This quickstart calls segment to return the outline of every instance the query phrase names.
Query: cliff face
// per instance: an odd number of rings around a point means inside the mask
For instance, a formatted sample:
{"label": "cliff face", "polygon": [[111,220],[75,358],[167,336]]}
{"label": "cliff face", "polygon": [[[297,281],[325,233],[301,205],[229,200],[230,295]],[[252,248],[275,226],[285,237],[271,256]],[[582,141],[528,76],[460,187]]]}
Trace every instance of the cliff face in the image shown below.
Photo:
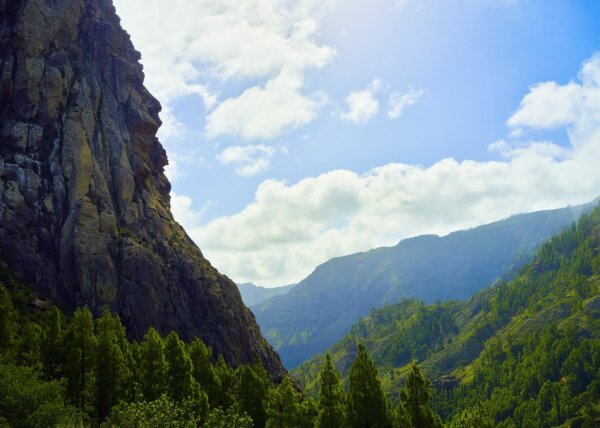
{"label": "cliff face", "polygon": [[167,163],[166,153],[157,139],[160,105],[144,87],[140,56],[123,30],[110,0],[0,0],[0,256],[14,272],[36,287],[40,293],[67,309],[87,304],[97,314],[105,304],[119,314],[133,337],[140,338],[151,325],[163,333],[175,329],[186,339],[199,336],[232,364],[252,362],[257,355],[275,380],[283,373],[278,357],[262,337],[253,315],[243,304],[235,284],[216,271],[173,218],[170,209],[170,185],[162,170]]}

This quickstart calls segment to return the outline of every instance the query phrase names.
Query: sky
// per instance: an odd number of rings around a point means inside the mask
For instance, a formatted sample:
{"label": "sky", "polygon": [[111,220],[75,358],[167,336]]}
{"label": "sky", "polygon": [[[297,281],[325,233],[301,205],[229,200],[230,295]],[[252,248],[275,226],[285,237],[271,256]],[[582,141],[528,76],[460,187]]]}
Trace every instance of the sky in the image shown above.
{"label": "sky", "polygon": [[428,233],[445,234],[527,212],[587,202],[600,195],[600,4],[597,0],[225,0],[114,0],[117,11],[142,57],[147,87],[162,103],[160,138],[168,153],[173,213],[212,264],[238,283],[249,282],[270,287],[298,282],[330,258],[397,243],[403,238]]}

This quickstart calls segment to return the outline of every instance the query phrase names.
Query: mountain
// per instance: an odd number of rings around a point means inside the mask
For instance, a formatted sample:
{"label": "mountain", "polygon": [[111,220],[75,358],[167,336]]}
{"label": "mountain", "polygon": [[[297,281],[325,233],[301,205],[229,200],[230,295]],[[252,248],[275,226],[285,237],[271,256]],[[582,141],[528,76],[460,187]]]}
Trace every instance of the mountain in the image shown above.
{"label": "mountain", "polygon": [[[387,390],[396,394],[412,361],[416,359],[427,376],[434,379],[436,409],[447,419],[481,402],[500,427],[528,426],[599,426],[582,424],[582,420],[600,421],[600,206],[542,246],[531,263],[523,266],[516,278],[480,292],[467,301],[440,303],[428,305],[413,299],[378,309],[353,326],[349,334],[327,350],[339,370],[346,376],[359,342],[364,344],[376,362]],[[305,385],[305,391],[314,394],[323,356],[318,356],[306,362],[291,373]]]}
{"label": "mountain", "polygon": [[256,285],[252,283],[246,283],[237,285],[244,303],[249,307],[259,304],[269,298],[285,294],[296,286],[296,284],[272,288],[269,288]]}
{"label": "mountain", "polygon": [[443,237],[424,236],[403,240],[396,247],[378,249],[333,259],[316,268],[314,272],[285,295],[271,298],[252,308],[266,338],[276,347],[286,367],[293,368],[308,358],[323,351],[346,334],[352,325],[372,309],[397,302],[404,298],[413,297],[429,302],[468,298],[475,292],[490,285],[505,274],[509,276],[528,260],[540,243],[576,219],[582,212],[591,210],[593,203],[580,206],[518,215],[505,220],[468,230],[453,233]]}
{"label": "mountain", "polygon": [[1,0],[0,5],[0,241],[0,256],[11,270],[45,297],[68,311],[86,305],[97,316],[105,305],[120,316],[132,338],[139,339],[151,325],[164,334],[175,329],[185,340],[200,337],[232,365],[253,362],[257,356],[274,379],[281,378],[284,372],[277,355],[263,338],[252,314],[244,305],[235,284],[215,270],[173,217],[170,208],[170,185],[163,171],[168,158],[156,135],[161,122],[159,118],[160,104],[145,88],[140,56],[120,24],[111,0]]}

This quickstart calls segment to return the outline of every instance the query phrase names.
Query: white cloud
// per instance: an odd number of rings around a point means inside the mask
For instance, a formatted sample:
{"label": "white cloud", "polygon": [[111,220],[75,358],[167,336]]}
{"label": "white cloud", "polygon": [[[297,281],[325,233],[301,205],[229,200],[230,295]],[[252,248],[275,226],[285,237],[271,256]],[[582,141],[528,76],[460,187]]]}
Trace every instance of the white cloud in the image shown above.
{"label": "white cloud", "polygon": [[392,120],[396,119],[401,116],[405,108],[413,105],[417,103],[420,98],[425,92],[421,89],[410,89],[409,91],[403,94],[396,91],[392,92],[388,100],[388,118]]}
{"label": "white cloud", "polygon": [[410,0],[395,0],[394,5],[395,8],[399,10],[402,10],[408,5],[409,1]]}
{"label": "white cloud", "polygon": [[[552,91],[540,90],[540,85],[534,86],[508,122],[511,127],[540,128],[555,128],[557,121],[567,128],[571,147],[561,147],[551,142],[522,142],[509,140],[495,143],[489,150],[500,153],[501,160],[484,162],[444,159],[428,167],[403,164],[388,164],[362,174],[345,170],[338,170],[290,184],[283,181],[267,180],[258,187],[254,200],[238,213],[215,219],[202,227],[194,223],[187,230],[214,264],[237,281],[250,281],[270,285],[292,283],[307,275],[317,265],[333,257],[384,245],[394,244],[402,238],[423,233],[444,233],[500,219],[515,213],[562,206],[590,200],[600,193],[600,170],[597,165],[600,154],[600,58],[594,57],[583,65],[579,80],[565,85],[553,84]],[[534,109],[546,109],[541,99],[553,106],[560,101],[569,104],[578,114],[562,114],[555,120],[548,120]],[[565,86],[572,97],[564,97]]]}
{"label": "white cloud", "polygon": [[192,207],[192,199],[184,195],[179,195],[175,193],[171,193],[171,210],[175,219],[182,224],[191,227],[196,227],[200,223],[201,215],[201,211],[195,211]]}
{"label": "white cloud", "polygon": [[317,93],[306,96],[300,92],[303,83],[301,75],[285,70],[267,83],[265,87],[256,86],[246,90],[239,97],[226,100],[219,105],[206,119],[206,129],[208,137],[216,137],[222,135],[228,135],[239,136],[246,139],[268,139],[277,137],[287,130],[302,126],[312,121],[325,101],[324,95]]}
{"label": "white cloud", "polygon": [[365,89],[352,91],[345,99],[348,110],[347,112],[341,114],[341,118],[346,121],[352,122],[359,125],[364,125],[379,112],[379,103],[375,96],[378,91],[382,88],[382,82],[378,79],[373,79],[371,83]]}
{"label": "white cloud", "polygon": [[223,165],[232,165],[236,173],[242,176],[253,176],[265,171],[269,168],[269,163],[276,150],[272,147],[264,145],[251,145],[247,146],[233,146],[226,149],[220,153],[217,158]]}
{"label": "white cloud", "polygon": [[[321,68],[335,56],[335,50],[316,41],[319,20],[323,14],[331,8],[336,0],[302,0],[295,2],[280,0],[221,0],[217,2],[208,0],[115,0],[115,6],[136,46],[143,54],[142,59],[147,77],[145,82],[150,91],[167,107],[180,98],[192,95],[201,96],[208,111],[217,106],[217,94],[224,83],[233,79],[238,83],[244,79],[261,80],[265,85],[250,88],[238,98],[227,99],[219,105],[207,123],[211,135],[227,134],[255,138],[267,138],[290,127],[303,125],[313,119],[317,112],[312,95],[302,95],[301,87],[305,70]],[[278,127],[257,118],[255,111],[270,110],[274,97],[282,103],[282,109],[289,115],[279,118]],[[266,105],[255,104],[254,111],[246,108],[249,100],[266,101]],[[295,121],[289,117],[291,110],[300,118]],[[264,131],[259,130],[261,124],[269,128]],[[169,137],[168,129],[161,135]],[[230,121],[233,115],[238,122]]]}

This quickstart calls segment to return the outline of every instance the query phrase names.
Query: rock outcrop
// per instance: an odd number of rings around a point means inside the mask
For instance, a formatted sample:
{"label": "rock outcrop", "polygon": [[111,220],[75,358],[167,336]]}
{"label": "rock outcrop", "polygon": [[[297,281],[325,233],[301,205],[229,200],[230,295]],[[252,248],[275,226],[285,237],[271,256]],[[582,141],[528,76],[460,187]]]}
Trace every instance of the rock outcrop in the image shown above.
{"label": "rock outcrop", "polygon": [[151,325],[164,333],[174,329],[186,340],[198,335],[232,365],[253,362],[257,356],[275,380],[281,378],[283,371],[278,357],[263,338],[252,314],[243,304],[235,284],[212,267],[170,213],[170,185],[163,171],[167,161],[166,153],[156,137],[159,121],[160,104],[144,87],[140,56],[121,27],[111,0],[0,0],[0,256],[12,271],[37,288],[39,293],[66,309],[86,305],[98,314],[105,305],[120,315],[133,338],[140,338]]}

